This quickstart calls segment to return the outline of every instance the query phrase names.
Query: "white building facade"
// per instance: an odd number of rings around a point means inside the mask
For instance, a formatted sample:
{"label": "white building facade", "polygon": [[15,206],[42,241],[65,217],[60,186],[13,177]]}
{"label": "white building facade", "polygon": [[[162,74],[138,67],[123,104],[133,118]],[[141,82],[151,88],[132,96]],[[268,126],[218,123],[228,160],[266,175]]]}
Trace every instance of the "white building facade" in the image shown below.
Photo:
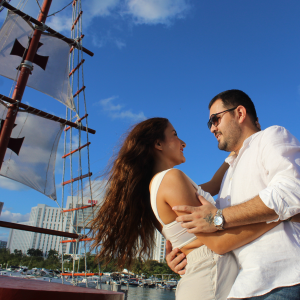
{"label": "white building facade", "polygon": [[[38,204],[38,206],[32,208],[31,210],[29,222],[19,223],[21,224],[67,232],[83,234],[84,232],[84,224],[85,224],[92,219],[96,209],[91,207],[85,209],[72,211],[61,213],[61,209],[42,204]],[[78,254],[79,248],[73,246],[77,243],[61,243],[62,240],[67,240],[69,239],[58,236],[11,229],[8,240],[7,247],[12,253],[15,249],[22,250],[22,254],[27,254],[27,250],[31,248],[40,249],[43,253],[45,257],[50,249],[58,251],[59,253],[70,254]],[[75,204],[75,198],[72,202],[72,197],[68,197],[65,210],[79,207],[93,204],[97,204],[97,200],[90,200],[86,198],[79,204]]]}
{"label": "white building facade", "polygon": [[[28,222],[19,223],[26,225],[73,233],[87,234],[89,227],[85,227],[88,223],[95,215],[97,206],[87,208],[73,211],[68,211],[63,213],[64,218],[62,223],[62,213],[60,212],[60,208],[53,207],[43,204],[39,204],[31,209],[30,217]],[[57,236],[13,229],[11,229],[8,238],[7,247],[12,253],[15,249],[22,250],[22,254],[27,254],[27,250],[31,248],[40,249],[43,253],[45,257],[50,249],[66,254],[80,254],[80,250],[78,247],[78,243],[61,243],[62,240],[67,240],[70,238],[64,238]],[[156,230],[156,243],[153,249],[153,254],[151,259],[163,262],[165,258],[165,251],[166,239]],[[72,199],[72,197],[68,197],[65,210],[96,204],[100,204],[99,200],[91,200],[85,197],[81,203],[78,203],[77,199]]]}
{"label": "white building facade", "polygon": [[153,250],[153,254],[152,259],[157,261],[160,262],[164,262],[165,257],[166,241],[166,240],[160,232],[156,230],[156,244]]}

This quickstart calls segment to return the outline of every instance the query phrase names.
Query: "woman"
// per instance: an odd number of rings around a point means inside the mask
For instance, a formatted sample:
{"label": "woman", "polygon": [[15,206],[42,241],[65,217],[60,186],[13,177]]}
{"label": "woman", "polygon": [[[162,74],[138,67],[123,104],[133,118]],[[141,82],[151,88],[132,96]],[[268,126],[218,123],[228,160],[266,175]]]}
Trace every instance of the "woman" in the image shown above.
{"label": "woman", "polygon": [[[99,249],[97,257],[108,261],[115,258],[119,267],[129,266],[134,257],[144,254],[149,257],[154,240],[155,228],[164,234],[166,238],[171,239],[173,246],[179,246],[181,251],[187,255],[188,262],[186,274],[180,282],[177,289],[176,298],[180,299],[226,299],[237,273],[237,265],[231,253],[222,255],[253,240],[274,227],[277,223],[267,224],[255,224],[209,234],[200,234],[196,236],[187,232],[175,220],[179,213],[173,211],[172,207],[176,205],[200,205],[195,193],[197,191],[211,201],[214,202],[209,194],[204,192],[183,173],[173,167],[184,162],[183,150],[185,143],[179,139],[175,130],[166,118],[152,118],[137,124],[127,136],[114,162],[109,174],[105,197],[102,205],[92,223],[93,249]],[[210,183],[203,185],[212,190],[218,190],[223,176],[226,170],[225,164],[218,171]],[[178,241],[172,240],[172,235],[176,236]],[[149,190],[151,190],[151,202]]]}

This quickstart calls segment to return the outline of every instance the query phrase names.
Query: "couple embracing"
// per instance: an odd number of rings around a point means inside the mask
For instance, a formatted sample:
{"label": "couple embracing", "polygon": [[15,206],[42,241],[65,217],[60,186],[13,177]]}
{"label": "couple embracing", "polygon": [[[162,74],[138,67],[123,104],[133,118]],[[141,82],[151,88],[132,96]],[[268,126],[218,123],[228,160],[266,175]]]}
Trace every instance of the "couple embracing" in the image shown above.
{"label": "couple embracing", "polygon": [[[258,124],[254,104],[244,92],[237,90],[230,90],[219,94],[212,99],[209,105],[210,115],[208,126],[217,139],[219,149],[232,152],[210,181],[199,186],[183,173],[173,167],[184,162],[183,149],[186,145],[177,135],[176,131],[168,120],[163,118],[152,118],[137,124],[127,136],[110,170],[104,202],[92,224],[93,248],[101,247],[97,256],[109,260],[113,257],[117,259],[119,266],[130,265],[132,258],[143,253],[150,254],[156,228],[172,243],[167,246],[167,262],[171,269],[183,275],[177,287],[176,299],[199,300],[217,299],[290,300],[300,299],[300,223],[298,225],[300,209],[300,142],[284,128],[279,126],[273,126],[261,131]],[[211,197],[219,192],[216,203]],[[185,271],[180,270],[186,265]]]}

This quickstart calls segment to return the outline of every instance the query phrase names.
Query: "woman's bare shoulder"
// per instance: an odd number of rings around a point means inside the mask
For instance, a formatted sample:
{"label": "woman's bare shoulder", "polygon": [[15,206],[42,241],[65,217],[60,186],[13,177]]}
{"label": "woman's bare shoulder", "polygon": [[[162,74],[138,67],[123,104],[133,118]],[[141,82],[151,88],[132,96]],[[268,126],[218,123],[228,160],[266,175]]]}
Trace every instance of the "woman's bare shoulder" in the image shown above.
{"label": "woman's bare shoulder", "polygon": [[195,190],[189,179],[185,174],[185,173],[177,169],[172,169],[165,174],[164,178],[161,183],[160,190],[160,195],[164,198],[166,202],[169,202],[168,198],[169,199],[176,200],[174,199],[188,198],[195,195]]}

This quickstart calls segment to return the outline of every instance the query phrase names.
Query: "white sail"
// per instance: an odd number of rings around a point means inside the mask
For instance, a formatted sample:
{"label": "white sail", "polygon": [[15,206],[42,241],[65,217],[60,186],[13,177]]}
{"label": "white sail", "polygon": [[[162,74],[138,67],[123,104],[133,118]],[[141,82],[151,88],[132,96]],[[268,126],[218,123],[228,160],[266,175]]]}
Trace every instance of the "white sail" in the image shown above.
{"label": "white sail", "polygon": [[[40,117],[39,116],[20,111],[17,116],[10,140],[8,148],[6,152],[0,173],[0,175],[24,184],[44,194],[50,198],[56,200],[55,175],[54,174],[57,148],[64,125],[60,123]],[[6,118],[7,109],[4,105],[0,103],[0,122]]]}
{"label": "white sail", "polygon": [[[35,89],[56,99],[75,111],[75,108],[68,75],[68,62],[70,51],[70,46],[65,42],[55,37],[43,33],[41,37],[40,42],[33,65],[33,70],[26,85]],[[28,47],[29,39],[33,32],[32,27],[19,16],[9,11],[5,21],[0,31],[0,75],[15,80],[18,70],[16,69],[20,66],[24,52]]]}

